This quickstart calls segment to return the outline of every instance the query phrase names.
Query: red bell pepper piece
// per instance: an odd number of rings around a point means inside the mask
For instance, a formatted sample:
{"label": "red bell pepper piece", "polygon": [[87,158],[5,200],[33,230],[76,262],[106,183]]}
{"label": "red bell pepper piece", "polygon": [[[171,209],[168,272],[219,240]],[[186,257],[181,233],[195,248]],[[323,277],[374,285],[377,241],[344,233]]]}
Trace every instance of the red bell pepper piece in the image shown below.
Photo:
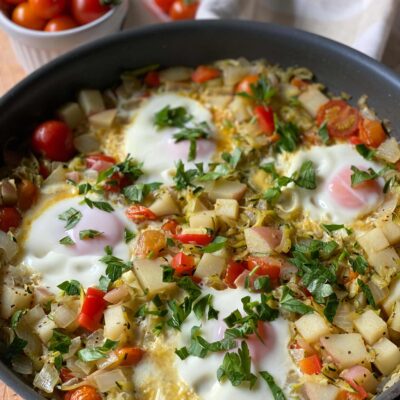
{"label": "red bell pepper piece", "polygon": [[144,79],[144,83],[149,87],[154,88],[154,87],[158,87],[160,84],[159,72],[155,71],[151,71],[147,73]]}
{"label": "red bell pepper piece", "polygon": [[208,245],[213,239],[212,235],[206,234],[177,234],[172,237],[180,242],[184,244],[192,244],[202,246]]}
{"label": "red bell pepper piece", "polygon": [[105,292],[92,287],[88,288],[85,299],[83,303],[81,311],[78,318],[79,325],[84,328],[90,331],[94,331],[100,327],[100,321],[103,315],[103,313],[107,305],[107,303],[104,299]]}
{"label": "red bell pepper piece", "polygon": [[219,69],[207,66],[201,65],[196,68],[196,69],[192,74],[192,81],[196,83],[203,83],[216,78],[220,76],[221,75],[221,71]]}
{"label": "red bell pepper piece", "polygon": [[280,270],[281,272],[279,261],[271,259],[268,257],[259,257],[249,256],[247,259],[247,265],[249,270],[251,271],[256,268],[258,268],[256,274],[261,276],[266,275],[272,279],[276,279],[280,277]]}
{"label": "red bell pepper piece", "polygon": [[226,272],[224,279],[225,283],[231,288],[236,288],[235,281],[243,272],[246,268],[246,263],[244,262],[240,262],[230,261],[228,264]]}
{"label": "red bell pepper piece", "polygon": [[157,219],[157,217],[149,208],[139,205],[132,205],[126,210],[126,214],[128,218],[135,222],[141,222],[145,220],[153,220]]}
{"label": "red bell pepper piece", "polygon": [[258,106],[254,108],[254,113],[257,119],[259,125],[262,131],[269,136],[270,135],[272,135],[275,130],[274,117],[272,108],[267,106]]}
{"label": "red bell pepper piece", "polygon": [[322,364],[320,358],[316,355],[311,355],[313,356],[306,357],[299,361],[299,366],[302,372],[309,375],[314,374],[318,374],[321,372],[322,368]]}
{"label": "red bell pepper piece", "polygon": [[193,270],[195,265],[195,260],[193,256],[187,255],[182,252],[180,252],[174,256],[171,262],[171,265],[174,269],[178,275],[190,274]]}

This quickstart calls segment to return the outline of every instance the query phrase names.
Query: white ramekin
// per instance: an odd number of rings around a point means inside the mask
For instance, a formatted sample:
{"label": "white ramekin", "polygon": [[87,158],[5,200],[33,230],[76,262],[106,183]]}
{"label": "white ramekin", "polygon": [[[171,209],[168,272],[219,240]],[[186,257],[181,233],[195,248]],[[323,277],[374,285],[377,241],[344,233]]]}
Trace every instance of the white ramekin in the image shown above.
{"label": "white ramekin", "polygon": [[27,72],[31,72],[46,63],[66,52],[84,43],[118,31],[120,29],[129,7],[129,0],[122,0],[121,4],[113,8],[107,13],[98,19],[90,23],[73,29],[57,32],[46,32],[27,29],[12,22],[4,12],[0,10],[0,28],[8,34],[15,53],[18,60],[23,67]]}

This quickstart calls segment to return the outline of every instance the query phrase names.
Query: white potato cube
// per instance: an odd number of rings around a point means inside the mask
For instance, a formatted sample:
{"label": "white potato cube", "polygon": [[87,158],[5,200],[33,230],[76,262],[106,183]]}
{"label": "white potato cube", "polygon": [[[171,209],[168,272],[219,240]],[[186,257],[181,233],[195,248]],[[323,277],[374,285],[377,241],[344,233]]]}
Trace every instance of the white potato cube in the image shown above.
{"label": "white potato cube", "polygon": [[215,211],[211,210],[207,210],[205,211],[201,211],[191,215],[189,218],[189,224],[191,229],[205,228],[214,231],[218,228],[218,220]]}
{"label": "white potato cube", "polygon": [[385,310],[386,315],[388,316],[392,313],[392,309],[394,304],[397,300],[400,300],[400,278],[398,278],[392,282],[389,289],[389,293],[382,305],[384,310]]}
{"label": "white potato cube", "polygon": [[379,227],[383,232],[385,236],[391,245],[394,245],[400,242],[400,225],[392,221],[381,221],[377,223]]}
{"label": "white potato cube", "polygon": [[344,334],[334,334],[322,336],[320,340],[321,345],[332,358],[335,364],[342,369],[348,368],[358,364],[363,364],[368,357],[368,353],[361,335],[357,333],[346,333]]}
{"label": "white potato cube", "polygon": [[304,108],[311,116],[316,117],[319,108],[329,100],[318,88],[311,86],[297,98]]}
{"label": "white potato cube", "polygon": [[104,323],[105,321],[104,330],[104,336],[109,339],[116,341],[117,340],[121,342],[125,340],[128,329],[128,323],[126,319],[124,310],[122,305],[117,305],[113,306],[110,306],[105,310],[104,315]]}
{"label": "white potato cube", "polygon": [[389,247],[383,250],[369,254],[368,258],[368,262],[373,266],[375,270],[379,275],[383,277],[392,276],[398,272],[400,268],[400,260],[399,256],[396,251],[393,247]]}
{"label": "white potato cube", "polygon": [[194,274],[196,276],[203,279],[215,275],[220,276],[224,270],[226,265],[226,259],[223,257],[216,256],[205,252],[201,258]]}
{"label": "white potato cube", "polygon": [[180,210],[176,202],[172,196],[169,192],[164,192],[157,198],[149,208],[153,213],[160,217],[177,214],[180,214]]}
{"label": "white potato cube", "polygon": [[375,228],[362,235],[360,235],[357,239],[359,243],[364,250],[369,256],[373,253],[377,252],[386,248],[390,246],[390,244],[383,232],[381,228]]}
{"label": "white potato cube", "polygon": [[86,89],[88,90],[81,90],[78,95],[78,101],[85,114],[88,116],[101,112],[105,110],[105,106],[102,95],[99,90],[92,90]]}
{"label": "white potato cube", "polygon": [[233,199],[217,199],[215,205],[215,211],[217,216],[221,217],[225,217],[237,220],[239,216],[239,204],[237,200]]}
{"label": "white potato cube", "polygon": [[392,342],[386,338],[382,338],[372,347],[375,352],[375,358],[374,363],[381,373],[385,375],[389,375],[397,366],[400,362],[400,349]]}
{"label": "white potato cube", "polygon": [[57,112],[58,117],[64,122],[72,129],[77,128],[81,122],[85,121],[86,117],[81,108],[79,104],[75,102],[69,102],[60,108]]}
{"label": "white potato cube", "polygon": [[37,322],[37,323],[34,327],[34,332],[39,336],[42,341],[42,342],[46,344],[51,338],[53,334],[53,330],[57,328],[57,326],[53,320],[52,320],[47,316],[45,316]]}
{"label": "white potato cube", "polygon": [[365,341],[370,345],[374,343],[383,336],[387,334],[387,326],[385,321],[381,318],[372,310],[367,310],[358,318],[353,321],[353,323],[358,332],[362,335]]}
{"label": "white potato cube", "polygon": [[304,384],[304,391],[307,396],[308,400],[335,400],[340,392],[340,389],[333,385],[329,384],[319,383],[310,381]]}
{"label": "white potato cube", "polygon": [[0,288],[0,316],[5,319],[10,318],[14,312],[22,309],[29,308],[33,298],[32,294],[25,289],[20,287],[11,287],[3,284]]}
{"label": "white potato cube", "polygon": [[321,336],[326,335],[330,333],[330,329],[328,324],[322,316],[316,312],[313,313],[305,314],[296,321],[295,324],[297,330],[304,339],[309,343],[313,343],[317,341]]}
{"label": "white potato cube", "polygon": [[281,244],[282,238],[282,233],[279,229],[275,228],[261,226],[261,227],[246,228],[244,232],[246,243],[247,248],[250,253],[257,254],[268,254]]}
{"label": "white potato cube", "polygon": [[395,331],[400,333],[400,302],[398,299],[394,304],[393,310],[388,322],[390,328]]}
{"label": "white potato cube", "polygon": [[238,181],[229,181],[221,180],[215,182],[208,191],[209,196],[211,200],[215,201],[218,199],[233,199],[240,200],[243,196],[248,186]]}
{"label": "white potato cube", "polygon": [[117,109],[109,109],[92,115],[89,117],[89,121],[92,126],[97,129],[105,129],[110,128],[115,118],[117,113]]}

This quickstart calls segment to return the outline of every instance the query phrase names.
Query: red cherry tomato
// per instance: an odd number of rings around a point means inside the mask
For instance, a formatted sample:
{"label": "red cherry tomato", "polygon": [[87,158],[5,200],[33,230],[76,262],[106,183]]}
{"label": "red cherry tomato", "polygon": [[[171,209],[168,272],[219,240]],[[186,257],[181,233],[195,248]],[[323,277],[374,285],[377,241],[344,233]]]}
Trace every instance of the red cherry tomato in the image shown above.
{"label": "red cherry tomato", "polygon": [[12,21],[17,24],[26,28],[34,30],[42,30],[46,24],[46,20],[37,16],[33,11],[32,7],[31,7],[30,3],[25,2],[18,5],[13,11],[11,17]]}
{"label": "red cherry tomato", "polygon": [[197,11],[198,5],[199,5],[198,0],[175,0],[170,9],[169,12],[170,17],[174,20],[181,20],[194,19]]}
{"label": "red cherry tomato", "polygon": [[34,14],[41,18],[50,19],[58,15],[62,14],[66,7],[66,0],[28,0],[32,10]]}
{"label": "red cherry tomato", "polygon": [[192,81],[198,83],[203,83],[216,78],[220,76],[221,72],[219,69],[207,66],[201,65],[196,68],[196,69],[192,74]]}
{"label": "red cherry tomato", "polygon": [[[16,5],[21,3],[27,0],[4,0],[4,2],[9,4]],[[1,0],[0,3],[1,5]]]}
{"label": "red cherry tomato", "polygon": [[172,5],[173,4],[175,0],[155,0],[155,2],[158,6],[160,8],[166,13],[168,14]]}
{"label": "red cherry tomato", "polygon": [[172,234],[176,234],[177,230],[179,225],[178,224],[176,220],[170,219],[171,220],[167,220],[162,226],[161,229]]}
{"label": "red cherry tomato", "polygon": [[73,143],[73,136],[69,126],[60,121],[54,120],[49,120],[39,125],[35,130],[32,137],[32,146],[34,151],[53,161],[67,161],[74,155],[75,151]]}
{"label": "red cherry tomato", "polygon": [[102,400],[102,396],[99,393],[94,387],[86,385],[79,387],[70,391],[68,391],[64,398],[64,400]]}
{"label": "red cherry tomato", "polygon": [[128,218],[135,222],[140,222],[146,220],[153,220],[157,219],[157,217],[149,208],[139,205],[132,205],[126,210],[126,214]]}
{"label": "red cherry tomato", "polygon": [[259,76],[257,75],[249,75],[245,77],[237,84],[235,91],[237,93],[246,93],[251,96],[252,95],[253,95],[252,85],[256,85],[259,80]]}
{"label": "red cherry tomato", "polygon": [[60,378],[62,382],[66,382],[74,378],[75,377],[72,373],[71,370],[65,367],[62,367],[60,370]]}
{"label": "red cherry tomato", "polygon": [[16,208],[14,207],[1,207],[0,210],[0,230],[7,232],[12,228],[17,228],[21,223],[22,219],[20,214]]}
{"label": "red cherry tomato", "polygon": [[138,347],[124,347],[118,350],[117,349],[116,354],[119,360],[119,365],[124,366],[130,366],[135,365],[140,362],[144,354],[144,350]]}
{"label": "red cherry tomato", "polygon": [[244,262],[240,262],[230,261],[228,265],[224,279],[225,283],[231,288],[236,288],[235,281],[243,272],[246,268],[246,264]]}
{"label": "red cherry tomato", "polygon": [[151,71],[147,73],[144,79],[144,83],[149,87],[158,87],[160,84],[160,80],[158,71]]}
{"label": "red cherry tomato", "polygon": [[326,121],[329,134],[333,137],[348,137],[353,135],[357,132],[358,128],[359,114],[357,110],[342,100],[331,100],[322,105],[318,111],[316,119],[318,125],[320,126]]}
{"label": "red cherry tomato", "polygon": [[101,4],[100,0],[71,0],[71,10],[73,18],[81,25],[87,24],[99,18],[105,14],[110,10],[110,6],[105,6]]}
{"label": "red cherry tomato", "polygon": [[67,15],[62,15],[51,19],[50,20],[46,25],[44,29],[47,32],[54,32],[72,29],[78,26],[78,25],[75,20],[71,17]]}
{"label": "red cherry tomato", "polygon": [[269,136],[270,135],[275,131],[274,118],[273,111],[271,107],[265,106],[258,106],[254,108],[254,113],[257,119],[259,126],[263,132],[264,133]]}
{"label": "red cherry tomato", "polygon": [[195,265],[195,260],[193,256],[187,255],[182,252],[180,252],[174,256],[171,262],[171,265],[179,276],[180,275],[188,274],[192,273]]}
{"label": "red cherry tomato", "polygon": [[362,143],[368,146],[376,148],[383,142],[386,140],[386,134],[382,126],[382,123],[378,120],[360,119],[358,127],[359,127],[359,137]]}

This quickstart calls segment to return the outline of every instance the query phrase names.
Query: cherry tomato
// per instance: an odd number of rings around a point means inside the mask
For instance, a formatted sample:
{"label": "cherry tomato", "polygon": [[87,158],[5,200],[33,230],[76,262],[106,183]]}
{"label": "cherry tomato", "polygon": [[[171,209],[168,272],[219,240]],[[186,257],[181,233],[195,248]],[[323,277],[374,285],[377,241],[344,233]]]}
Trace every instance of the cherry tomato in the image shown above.
{"label": "cherry tomato", "polygon": [[30,3],[25,2],[20,4],[13,10],[11,18],[13,22],[19,25],[29,29],[36,30],[42,30],[46,24],[46,20],[37,16],[33,11]]}
{"label": "cherry tomato", "polygon": [[249,75],[245,77],[237,84],[236,89],[235,88],[236,93],[247,93],[248,95],[252,95],[253,93],[252,85],[256,85],[259,79],[259,75]]}
{"label": "cherry tomato", "polygon": [[140,362],[144,354],[143,350],[137,347],[123,347],[125,348],[118,349],[116,352],[117,356],[119,360],[119,365],[124,366],[130,366],[135,365]]}
{"label": "cherry tomato", "polygon": [[318,125],[320,126],[326,121],[329,134],[333,137],[348,137],[353,135],[357,132],[358,128],[359,114],[357,110],[342,100],[331,100],[322,105],[318,111],[316,119]]}
{"label": "cherry tomato", "polygon": [[230,261],[228,265],[224,279],[225,283],[231,288],[236,288],[235,281],[243,272],[246,268],[246,264],[244,262],[240,262]]}
{"label": "cherry tomato", "polygon": [[172,220],[168,220],[162,225],[161,229],[172,234],[176,234],[179,225],[178,225],[177,221],[170,219]]}
{"label": "cherry tomato", "polygon": [[171,262],[171,265],[178,275],[191,274],[193,271],[195,264],[195,260],[193,256],[187,255],[182,252],[180,252],[174,256]]}
{"label": "cherry tomato", "polygon": [[116,162],[115,158],[114,157],[103,154],[93,154],[86,157],[86,166],[88,169],[92,169],[97,171],[100,172],[108,169],[113,166]]}
{"label": "cherry tomato", "polygon": [[175,0],[155,0],[155,2],[158,6],[160,8],[166,13],[168,14],[172,5],[173,4]]}
{"label": "cherry tomato", "polygon": [[128,218],[135,222],[140,222],[146,220],[153,220],[157,219],[157,217],[149,208],[139,205],[132,205],[126,210],[126,214]]}
{"label": "cherry tomato", "polygon": [[75,389],[67,392],[67,393],[64,398],[64,400],[102,400],[102,398],[98,391],[93,387],[91,386],[85,385]]}
{"label": "cherry tomato", "polygon": [[258,267],[257,271],[257,275],[268,275],[271,279],[275,279],[279,278],[280,274],[280,262],[271,258],[267,257],[259,257],[249,256],[247,259],[248,270],[252,270]]}
{"label": "cherry tomato", "polygon": [[66,7],[66,0],[28,0],[32,10],[34,14],[41,18],[46,19],[50,19],[58,15],[62,14]]}
{"label": "cherry tomato", "polygon": [[263,132],[264,133],[269,136],[270,135],[275,131],[274,116],[272,108],[267,106],[258,106],[254,108],[254,113],[257,119],[258,123],[260,127]]}
{"label": "cherry tomato", "polygon": [[78,26],[78,25],[75,20],[71,17],[67,15],[60,15],[49,20],[44,29],[47,32],[54,32],[72,29]]}
{"label": "cherry tomato", "polygon": [[24,211],[29,209],[36,201],[38,197],[38,188],[35,184],[28,180],[24,180],[17,186],[18,196],[18,206],[20,210]]}
{"label": "cherry tomato", "polygon": [[162,231],[158,230],[149,229],[141,233],[138,239],[136,250],[137,255],[150,258],[156,258],[159,254],[166,246],[166,239],[165,235]]}
{"label": "cherry tomato", "polygon": [[16,208],[14,207],[1,207],[0,210],[0,230],[7,232],[12,228],[16,228],[21,224],[22,218],[20,214]]}
{"label": "cherry tomato", "polygon": [[199,5],[198,0],[175,0],[170,9],[169,12],[170,17],[174,20],[181,20],[194,19],[197,11],[198,5]]}
{"label": "cherry tomato", "polygon": [[192,81],[198,83],[203,83],[216,78],[220,76],[221,75],[221,71],[219,69],[212,67],[201,65],[196,68],[196,69],[192,74]]}
{"label": "cherry tomato", "polygon": [[160,85],[160,81],[159,74],[157,71],[151,71],[147,73],[144,79],[144,83],[149,87],[157,87]]}
{"label": "cherry tomato", "polygon": [[81,25],[87,24],[99,18],[110,10],[110,6],[105,6],[101,4],[100,0],[71,0],[71,10],[73,18]]}
{"label": "cherry tomato", "polygon": [[173,237],[180,242],[184,244],[193,244],[203,246],[208,245],[213,239],[212,235],[206,234],[177,234],[173,236]]}
{"label": "cherry tomato", "polygon": [[[15,5],[19,4],[27,0],[4,0],[6,4],[7,3],[10,4]],[[1,1],[0,3],[1,5]]]}
{"label": "cherry tomato", "polygon": [[349,137],[349,142],[354,145],[356,145],[363,144],[363,143],[359,136],[354,135]]}
{"label": "cherry tomato", "polygon": [[309,84],[303,80],[299,78],[295,77],[290,81],[291,85],[292,85],[296,87],[301,90],[303,90],[307,88]]}
{"label": "cherry tomato", "polygon": [[37,127],[32,136],[32,146],[34,151],[53,161],[67,161],[74,155],[75,151],[73,144],[73,136],[69,126],[60,121],[55,120],[51,120],[43,123]]}
{"label": "cherry tomato", "polygon": [[362,143],[368,146],[376,148],[380,146],[380,144],[386,140],[386,134],[382,126],[382,123],[378,120],[360,119],[358,127],[359,127],[359,137]]}
{"label": "cherry tomato", "polygon": [[65,367],[62,367],[60,370],[60,378],[62,382],[66,382],[74,378],[75,377],[72,373],[71,370]]}

